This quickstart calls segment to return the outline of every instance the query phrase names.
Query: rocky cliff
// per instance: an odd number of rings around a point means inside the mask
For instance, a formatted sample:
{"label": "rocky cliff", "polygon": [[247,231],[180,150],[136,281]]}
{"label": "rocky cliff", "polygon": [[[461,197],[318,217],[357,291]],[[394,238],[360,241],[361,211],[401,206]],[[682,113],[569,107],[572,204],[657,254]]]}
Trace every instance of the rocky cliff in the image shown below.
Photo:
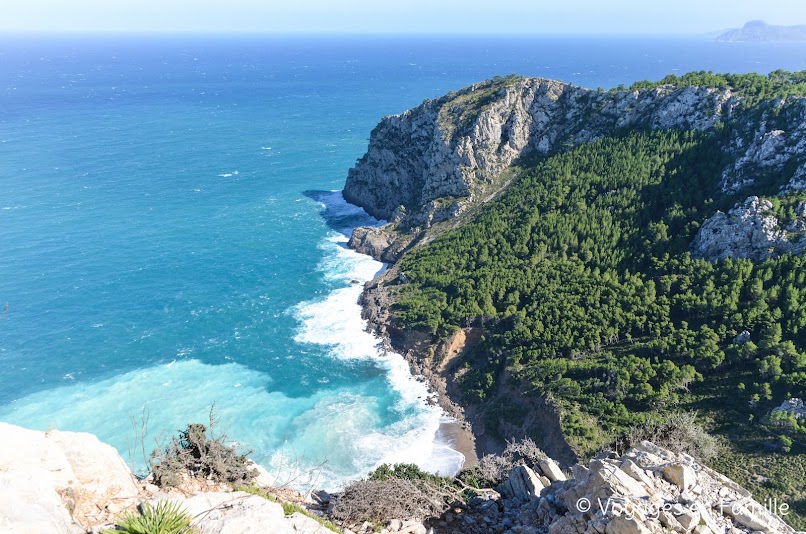
{"label": "rocky cliff", "polygon": [[668,86],[646,91],[599,92],[548,79],[508,77],[477,84],[423,104],[399,115],[385,117],[372,132],[367,152],[349,172],[344,191],[346,200],[364,208],[375,217],[394,220],[417,215],[413,222],[424,222],[444,205],[451,205],[455,216],[464,202],[480,199],[496,187],[500,174],[520,157],[530,153],[549,153],[567,143],[584,143],[621,128],[644,126],[655,128],[711,128],[718,121],[728,119],[742,100],[727,90]]}
{"label": "rocky cliff", "polygon": [[806,187],[806,98],[784,97],[747,106],[746,97],[727,88],[663,85],[638,90],[596,91],[548,79],[506,77],[478,84],[425,103],[399,115],[385,117],[372,132],[367,152],[349,172],[343,197],[376,217],[391,221],[391,226],[359,230],[351,246],[385,261],[393,261],[412,243],[424,236],[423,230],[438,222],[454,219],[475,203],[487,200],[507,185],[507,169],[524,157],[546,154],[632,128],[720,130],[726,124],[732,125],[723,145],[729,162],[722,174],[721,191],[728,194],[746,190],[757,182],[776,174],[787,191]]}

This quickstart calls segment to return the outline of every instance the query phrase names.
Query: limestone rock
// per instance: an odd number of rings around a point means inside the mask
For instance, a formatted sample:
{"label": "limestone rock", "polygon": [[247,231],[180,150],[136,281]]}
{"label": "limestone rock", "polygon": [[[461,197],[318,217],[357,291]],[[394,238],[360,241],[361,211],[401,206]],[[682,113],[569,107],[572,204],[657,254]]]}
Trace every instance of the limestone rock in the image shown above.
{"label": "limestone rock", "polygon": [[791,241],[788,232],[780,227],[778,219],[770,213],[772,204],[753,195],[743,203],[733,208],[726,214],[719,211],[703,223],[692,244],[692,254],[696,257],[714,261],[726,258],[747,258],[757,261],[761,261],[773,256],[789,252],[797,254],[802,253],[806,247],[806,239]]}
{"label": "limestone rock", "polygon": [[732,517],[736,523],[753,531],[762,532],[778,532],[778,518],[771,513],[768,509],[759,503],[750,499],[746,498],[740,500],[724,503],[721,508],[724,515]]}
{"label": "limestone rock", "polygon": [[50,525],[54,532],[84,531],[78,525],[89,526],[105,520],[109,514],[108,505],[114,510],[121,510],[135,504],[138,499],[138,490],[131,472],[115,450],[91,434],[58,431],[38,432],[0,422],[0,520],[0,532],[43,532],[49,530],[38,526]]}
{"label": "limestone rock", "polygon": [[691,467],[682,463],[676,462],[659,467],[665,479],[679,487],[681,491],[685,492],[697,484],[697,478],[695,473]]}
{"label": "limestone rock", "polygon": [[[422,227],[457,216],[467,205],[491,199],[507,182],[502,174],[517,158],[529,154],[546,154],[570,144],[588,143],[621,128],[680,129],[709,130],[741,113],[742,98],[725,89],[667,85],[645,90],[600,92],[542,78],[489,80],[432,100],[403,113],[383,118],[372,132],[366,153],[349,172],[343,193],[345,199],[379,218],[403,223],[405,228]],[[764,104],[755,115],[742,116],[741,126],[726,143],[726,150],[734,159],[722,172],[721,191],[732,193],[754,183],[760,175],[783,174],[790,168],[795,169],[783,190],[797,190],[806,186],[806,97],[788,97]],[[769,126],[774,116],[786,116],[786,130]]]}
{"label": "limestone rock", "polygon": [[512,499],[524,501],[539,495],[544,488],[537,474],[530,467],[521,465],[513,468],[507,480],[499,486],[496,490],[503,495]]}
{"label": "limestone rock", "polygon": [[384,227],[358,227],[353,230],[350,240],[348,242],[348,247],[361,253],[369,255],[379,261],[390,263],[395,262],[415,236],[402,233],[392,232],[390,228]]}
{"label": "limestone rock", "polygon": [[786,400],[778,407],[774,408],[771,412],[771,414],[782,413],[793,416],[795,419],[800,420],[806,419],[806,405],[802,399],[798,398],[791,398]]}
{"label": "limestone rock", "polygon": [[553,482],[558,481],[563,481],[567,479],[565,475],[554,460],[547,458],[539,461],[539,467],[541,471],[549,480]]}
{"label": "limestone rock", "polygon": [[606,534],[649,534],[651,531],[640,522],[634,518],[617,517],[607,523],[605,531]]}
{"label": "limestone rock", "polygon": [[286,517],[282,505],[268,500],[262,497],[242,492],[208,492],[186,497],[175,493],[166,499],[178,503],[194,520],[194,524],[202,534],[256,534],[270,532],[274,534],[320,534],[326,530],[320,523],[298,512]]}
{"label": "limestone rock", "polygon": [[383,118],[371,134],[367,152],[349,172],[343,194],[347,201],[360,206],[377,218],[391,220],[402,205],[410,218],[433,201],[460,199],[459,205],[450,210],[460,210],[463,202],[481,201],[502,187],[497,178],[519,157],[530,152],[547,153],[558,148],[570,138],[575,143],[589,142],[618,128],[643,125],[656,129],[682,128],[703,130],[732,115],[741,101],[729,91],[707,88],[666,86],[649,90],[603,93],[543,78],[523,78],[486,81],[424,103],[401,114]]}

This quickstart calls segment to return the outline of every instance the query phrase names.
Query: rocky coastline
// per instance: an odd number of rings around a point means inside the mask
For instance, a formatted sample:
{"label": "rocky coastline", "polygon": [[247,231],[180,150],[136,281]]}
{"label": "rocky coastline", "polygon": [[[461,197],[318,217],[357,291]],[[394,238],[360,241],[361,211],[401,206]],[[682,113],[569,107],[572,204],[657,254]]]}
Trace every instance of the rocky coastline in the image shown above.
{"label": "rocky coastline", "polygon": [[[484,408],[464,400],[455,382],[461,375],[462,356],[472,350],[478,331],[471,326],[445,341],[397,327],[389,310],[407,277],[395,264],[404,252],[429,241],[469,219],[477,209],[507,188],[515,165],[626,129],[642,128],[655,130],[684,129],[724,133],[724,148],[730,162],[722,172],[719,195],[731,195],[751,189],[766,176],[779,173],[785,179],[780,191],[803,190],[806,173],[806,98],[784,97],[754,104],[751,112],[745,104],[747,97],[728,88],[661,84],[638,89],[592,90],[552,80],[510,76],[477,84],[424,103],[404,113],[383,118],[372,132],[366,153],[349,172],[343,192],[344,199],[389,222],[385,226],[355,229],[348,246],[391,265],[383,275],[366,284],[360,300],[368,327],[382,338],[388,349],[405,356],[413,373],[424,377],[438,395],[440,405],[475,435],[477,454],[500,451],[506,439],[528,435],[529,428],[507,428],[508,437],[485,424]],[[761,259],[777,254],[803,250],[802,223],[782,229],[771,217],[767,203],[755,197],[737,202],[727,215],[718,211],[704,222],[691,248],[694,256],[714,260],[726,257]],[[557,411],[546,401],[526,407],[541,414],[531,428],[540,428],[542,434],[557,433],[539,444],[567,466],[578,460],[562,436]],[[498,391],[505,402],[523,402]]]}

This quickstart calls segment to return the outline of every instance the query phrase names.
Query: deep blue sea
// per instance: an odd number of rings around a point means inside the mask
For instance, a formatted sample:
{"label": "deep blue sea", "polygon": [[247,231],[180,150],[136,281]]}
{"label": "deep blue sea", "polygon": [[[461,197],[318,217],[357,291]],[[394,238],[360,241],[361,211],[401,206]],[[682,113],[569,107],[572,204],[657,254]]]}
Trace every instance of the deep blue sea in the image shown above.
{"label": "deep blue sea", "polygon": [[5,36],[0,36],[0,307],[9,306],[0,323],[0,420],[34,428],[90,431],[117,447],[125,458],[142,465],[140,429],[146,427],[145,449],[191,422],[205,422],[213,402],[223,430],[283,481],[329,487],[363,474],[382,461],[413,461],[434,471],[455,471],[462,459],[437,433],[443,414],[425,404],[426,388],[410,376],[401,356],[382,356],[360,318],[358,281],[368,281],[383,265],[344,248],[351,227],[374,222],[339,197],[348,170],[364,152],[370,132],[379,119],[476,81],[511,73],[555,78],[590,87],[608,87],[699,69],[737,72],[806,69],[806,47],[799,44],[718,43],[689,38],[577,38],[378,36]]}

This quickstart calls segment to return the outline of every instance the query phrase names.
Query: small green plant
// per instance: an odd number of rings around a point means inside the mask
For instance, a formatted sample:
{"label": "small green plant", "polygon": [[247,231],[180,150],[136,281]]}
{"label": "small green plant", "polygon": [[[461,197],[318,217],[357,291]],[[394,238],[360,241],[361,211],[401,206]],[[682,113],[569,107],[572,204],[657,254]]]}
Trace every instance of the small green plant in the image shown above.
{"label": "small green plant", "polygon": [[196,531],[191,525],[191,518],[178,503],[169,501],[160,501],[155,507],[147,502],[142,504],[137,512],[132,511],[123,514],[117,523],[116,528],[105,530],[103,534],[112,534],[120,531],[130,534],[190,534]]}

